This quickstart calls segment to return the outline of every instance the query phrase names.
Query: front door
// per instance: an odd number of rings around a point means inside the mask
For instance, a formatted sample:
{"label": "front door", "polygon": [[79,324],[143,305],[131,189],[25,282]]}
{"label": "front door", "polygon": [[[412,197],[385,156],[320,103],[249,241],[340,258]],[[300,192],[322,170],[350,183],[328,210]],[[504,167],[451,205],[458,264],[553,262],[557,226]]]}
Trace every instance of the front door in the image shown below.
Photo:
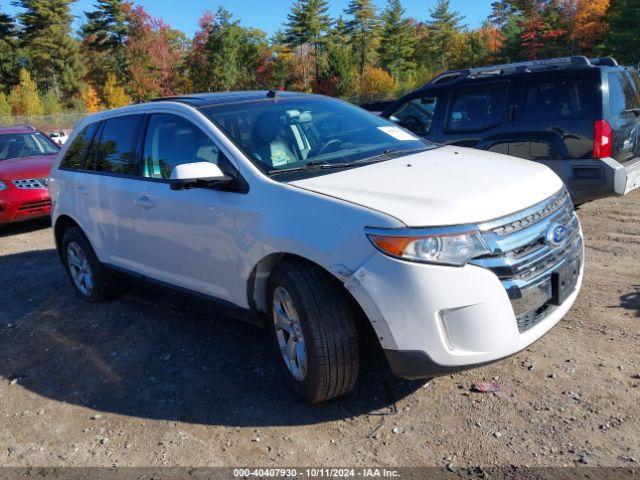
{"label": "front door", "polygon": [[509,82],[499,82],[457,88],[451,92],[441,131],[438,135],[438,142],[445,144],[491,151],[498,153],[509,154],[509,145],[512,129],[512,124],[509,120],[510,91]]}
{"label": "front door", "polygon": [[171,190],[169,183],[171,172],[176,165],[197,162],[215,162],[226,173],[229,169],[228,162],[213,140],[190,119],[174,113],[154,113],[149,118],[143,150],[143,173],[133,203],[133,222],[137,237],[136,253],[144,264],[142,273],[149,278],[225,300],[233,301],[232,294],[239,282],[236,242],[235,210],[241,194],[227,191],[197,188],[177,191]]}

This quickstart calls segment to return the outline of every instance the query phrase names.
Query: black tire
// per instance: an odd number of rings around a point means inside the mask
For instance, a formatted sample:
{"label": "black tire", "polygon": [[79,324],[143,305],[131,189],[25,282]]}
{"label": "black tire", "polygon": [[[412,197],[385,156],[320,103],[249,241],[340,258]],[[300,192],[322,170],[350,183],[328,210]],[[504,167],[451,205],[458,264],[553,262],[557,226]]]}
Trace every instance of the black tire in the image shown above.
{"label": "black tire", "polygon": [[[351,307],[345,293],[337,282],[325,272],[312,264],[301,261],[284,261],[275,268],[270,278],[268,291],[269,299],[269,327],[278,361],[284,373],[288,385],[298,394],[311,403],[323,402],[340,396],[350,391],[355,386],[359,368],[359,349],[357,331]],[[307,362],[306,374],[302,380],[296,379],[285,363],[279,347],[274,319],[274,293],[278,287],[284,288],[289,294],[297,314],[304,338]]]}
{"label": "black tire", "polygon": [[[77,295],[84,300],[91,303],[96,303],[110,300],[120,295],[124,292],[124,288],[105,268],[99,261],[94,251],[86,237],[79,227],[70,227],[64,233],[60,246],[60,253],[62,261],[72,286]],[[93,279],[93,287],[90,293],[83,292],[76,284],[72,275],[67,252],[68,248],[71,243],[79,246],[86,256],[88,266]]]}

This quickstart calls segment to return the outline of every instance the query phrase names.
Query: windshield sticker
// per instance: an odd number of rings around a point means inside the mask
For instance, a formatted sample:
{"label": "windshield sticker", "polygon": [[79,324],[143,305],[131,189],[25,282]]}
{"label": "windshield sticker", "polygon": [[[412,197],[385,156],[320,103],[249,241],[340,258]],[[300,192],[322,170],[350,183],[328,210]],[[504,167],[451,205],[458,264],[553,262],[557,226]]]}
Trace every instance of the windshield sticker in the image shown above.
{"label": "windshield sticker", "polygon": [[418,140],[416,137],[405,131],[397,127],[391,126],[385,126],[383,127],[378,127],[378,129],[398,140],[403,141],[413,141]]}

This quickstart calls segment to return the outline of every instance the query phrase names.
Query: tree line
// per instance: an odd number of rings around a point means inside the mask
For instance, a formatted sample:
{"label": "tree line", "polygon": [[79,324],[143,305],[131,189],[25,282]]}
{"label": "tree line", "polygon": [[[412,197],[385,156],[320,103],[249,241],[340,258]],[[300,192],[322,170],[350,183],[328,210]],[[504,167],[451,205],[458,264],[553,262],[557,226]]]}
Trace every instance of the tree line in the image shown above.
{"label": "tree line", "polygon": [[452,10],[449,0],[439,0],[423,19],[407,18],[401,0],[389,0],[380,11],[371,0],[350,0],[344,12],[335,19],[329,13],[329,0],[295,0],[280,30],[270,37],[260,29],[245,26],[223,7],[203,14],[192,39],[130,0],[96,0],[92,10],[84,13],[80,30],[73,32],[70,6],[75,0],[14,0],[13,5],[19,8],[15,17],[0,11],[0,116],[54,114],[65,111],[92,112],[156,98],[197,91],[216,91],[275,88],[321,93],[360,101],[393,97],[418,86],[440,71],[513,61],[572,55],[600,56],[609,54],[628,64],[640,63],[640,0],[494,0],[490,16],[478,28],[468,28],[461,13]]}

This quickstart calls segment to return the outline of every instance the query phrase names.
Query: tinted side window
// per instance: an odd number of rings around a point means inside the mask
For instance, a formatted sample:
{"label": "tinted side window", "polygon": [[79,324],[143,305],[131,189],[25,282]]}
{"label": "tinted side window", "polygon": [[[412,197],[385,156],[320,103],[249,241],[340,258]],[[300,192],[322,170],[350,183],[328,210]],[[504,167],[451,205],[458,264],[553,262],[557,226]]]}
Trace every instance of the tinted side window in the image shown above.
{"label": "tinted side window", "polygon": [[437,97],[419,97],[411,100],[404,104],[395,112],[390,117],[391,120],[398,123],[402,126],[420,135],[424,135],[430,132],[435,110],[437,105]]}
{"label": "tinted side window", "polygon": [[[621,102],[624,102],[624,108],[617,114],[626,113],[623,111],[640,107],[640,92],[638,89],[640,87],[637,83],[637,73],[636,77],[632,76],[632,71],[628,70],[622,73],[609,74],[610,90],[611,93],[611,84],[615,83],[614,89],[616,90],[616,95],[620,97],[617,101],[619,103],[615,106],[620,107]],[[615,76],[615,81],[611,78]]]}
{"label": "tinted side window", "polygon": [[576,77],[559,77],[532,81],[527,83],[525,103],[521,118],[525,121],[545,121],[563,119],[571,119],[582,118],[592,111],[593,101],[589,102],[588,80]]}
{"label": "tinted side window", "polygon": [[106,172],[129,175],[137,174],[136,167],[135,142],[140,124],[143,117],[142,115],[127,116],[112,118],[105,121],[103,127],[96,153],[96,170]]}
{"label": "tinted side window", "polygon": [[73,142],[69,147],[65,155],[60,164],[60,168],[73,169],[85,169],[85,159],[91,142],[98,127],[99,123],[97,122],[89,125],[82,130],[76,137]]}
{"label": "tinted side window", "polygon": [[452,99],[447,121],[447,130],[457,132],[481,131],[501,123],[505,117],[507,88],[505,87],[490,88],[492,89],[455,92]]}
{"label": "tinted side window", "polygon": [[640,99],[636,90],[635,83],[630,75],[619,72],[609,73],[609,103],[611,113],[615,116],[624,115],[628,109],[640,108]]}
{"label": "tinted side window", "polygon": [[207,162],[218,164],[222,155],[213,141],[198,127],[188,120],[176,115],[168,114],[153,114],[150,119],[145,140],[143,175],[148,178],[169,179],[174,167],[179,164],[198,162]]}

